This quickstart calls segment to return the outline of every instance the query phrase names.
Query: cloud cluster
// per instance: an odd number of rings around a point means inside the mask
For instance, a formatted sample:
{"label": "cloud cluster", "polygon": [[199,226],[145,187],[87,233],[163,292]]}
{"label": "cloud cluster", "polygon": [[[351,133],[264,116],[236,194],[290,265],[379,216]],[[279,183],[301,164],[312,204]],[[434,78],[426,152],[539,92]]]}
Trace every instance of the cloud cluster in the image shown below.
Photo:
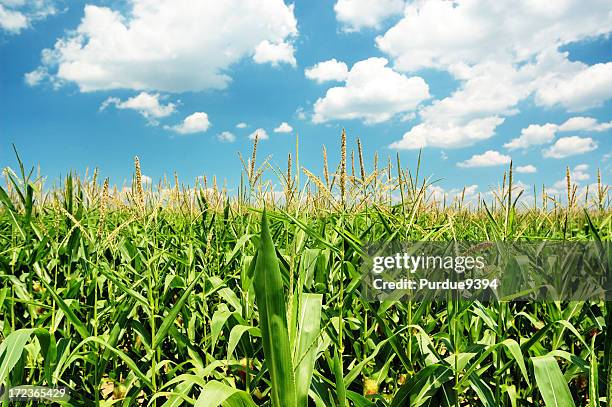
{"label": "cloud cluster", "polygon": [[612,21],[609,2],[605,0],[591,0],[587,8],[582,0],[564,0],[553,5],[545,1],[502,2],[495,0],[476,1],[472,0],[431,0],[412,2],[406,7],[403,18],[383,35],[377,38],[379,48],[393,57],[398,69],[412,71],[424,68],[435,68],[446,69],[450,66],[461,64],[474,65],[489,61],[512,64],[524,61],[548,49],[609,32]]}
{"label": "cloud cluster", "polygon": [[286,122],[282,122],[279,126],[274,129],[274,132],[277,133],[289,133],[293,131],[293,128]]}
{"label": "cloud cluster", "polygon": [[345,81],[349,73],[347,64],[334,58],[329,60],[320,62],[311,67],[305,69],[305,76],[309,79],[316,81],[318,83],[322,83],[330,81],[336,81],[340,82]]}
{"label": "cloud cluster", "polygon": [[223,131],[217,135],[217,139],[222,142],[229,143],[231,143],[235,141],[236,140],[236,136],[232,133],[228,131]]}
{"label": "cloud cluster", "polygon": [[[503,145],[510,150],[521,149],[527,149],[533,146],[537,146],[551,143],[559,132],[576,132],[580,131],[601,132],[608,130],[612,127],[612,121],[601,123],[592,117],[577,116],[568,119],[562,124],[547,123],[542,125],[536,124],[532,124],[527,127],[522,129],[520,136]],[[544,150],[543,153],[544,157],[562,158],[595,150],[598,144],[592,138],[588,137],[571,136],[559,138],[551,147]]]}
{"label": "cloud cluster", "polygon": [[207,131],[211,124],[207,114],[203,112],[195,112],[184,119],[181,123],[171,126],[164,126],[165,130],[170,130],[183,135],[190,134],[205,132]]}
{"label": "cloud cluster", "polygon": [[35,21],[42,20],[57,13],[57,9],[53,0],[0,0],[0,30],[12,34],[18,34],[23,30],[31,26]]}
{"label": "cloud cluster", "polygon": [[392,143],[389,147],[397,149],[419,149],[425,147],[459,148],[472,145],[479,141],[487,139],[492,136],[497,126],[504,122],[504,118],[493,116],[472,120],[464,124],[458,124],[451,122],[434,123],[426,121],[415,126],[409,131],[404,134],[401,140]]}
{"label": "cloud cluster", "polygon": [[[418,148],[423,146],[458,147],[471,144],[467,131],[461,129],[476,120],[514,115],[519,111],[518,104],[533,95],[536,105],[544,107],[559,106],[571,111],[580,111],[601,105],[612,96],[612,62],[592,65],[569,60],[568,53],[558,51],[562,45],[610,33],[612,25],[612,17],[607,0],[593,0],[586,8],[581,0],[565,0],[550,7],[547,2],[533,1],[512,2],[459,0],[455,1],[433,0],[424,2],[416,1],[406,6],[403,18],[385,33],[376,39],[378,47],[392,58],[395,69],[408,72],[426,68],[433,68],[446,71],[460,83],[459,88],[449,95],[419,110],[422,128],[413,128],[405,133],[402,140],[393,144],[394,148]],[[485,139],[494,136],[496,130],[490,127]],[[421,131],[423,127],[430,130],[431,137]]]}
{"label": "cloud cluster", "polygon": [[138,93],[139,94],[124,101],[115,97],[109,97],[101,105],[100,110],[103,110],[112,105],[119,109],[129,109],[134,110],[141,114],[144,118],[151,119],[160,118],[168,116],[176,111],[176,105],[173,103],[164,104],[160,102],[160,96],[158,93],[152,94],[145,92]]}
{"label": "cloud cluster", "polygon": [[322,123],[332,120],[344,120],[359,119],[368,124],[385,122],[397,114],[414,110],[420,103],[430,97],[428,85],[421,77],[408,77],[395,71],[387,66],[388,60],[384,58],[377,58],[373,57],[354,64],[346,76],[344,86],[333,87],[327,90],[326,95],[315,102],[313,119],[313,123]]}
{"label": "cloud cluster", "polygon": [[566,137],[559,138],[550,148],[543,150],[543,156],[546,157],[559,159],[592,151],[598,148],[598,144],[591,137],[583,138],[576,136],[572,136]]}
{"label": "cloud cluster", "polygon": [[489,150],[481,154],[474,155],[469,159],[465,161],[457,163],[457,166],[462,168],[483,167],[495,166],[509,164],[511,160],[510,156],[502,154],[497,151],[493,150]]}
{"label": "cloud cluster", "polygon": [[404,7],[404,0],[338,0],[334,6],[334,10],[336,14],[336,18],[343,26],[343,30],[348,32],[359,31],[365,28],[373,28],[378,29],[384,21],[393,16],[401,14]]}
{"label": "cloud cluster", "polygon": [[264,128],[258,128],[250,134],[249,137],[250,140],[255,140],[256,136],[258,137],[258,140],[265,140],[269,139],[269,136]]}
{"label": "cloud cluster", "polygon": [[294,64],[293,49],[289,42],[298,34],[293,8],[278,0],[239,0],[228,2],[209,0],[200,1],[178,0],[171,2],[159,0],[132,0],[128,11],[122,12],[105,6],[85,5],[83,18],[77,28],[56,41],[53,48],[44,51],[39,76],[46,74],[58,81],[75,83],[82,92],[115,89],[153,90],[169,92],[197,91],[226,88],[231,79],[227,72],[229,67],[243,58],[253,56],[256,62],[277,64],[283,62]]}
{"label": "cloud cluster", "polygon": [[272,43],[268,40],[264,40],[256,46],[253,60],[257,63],[261,64],[266,63],[270,63],[274,66],[277,66],[281,63],[286,63],[294,67],[296,66],[297,62],[294,56],[295,49],[291,43],[286,42]]}
{"label": "cloud cluster", "polygon": [[534,166],[530,164],[522,166],[517,166],[516,169],[515,169],[517,173],[523,173],[527,174],[531,173],[535,173],[537,172],[537,168]]}

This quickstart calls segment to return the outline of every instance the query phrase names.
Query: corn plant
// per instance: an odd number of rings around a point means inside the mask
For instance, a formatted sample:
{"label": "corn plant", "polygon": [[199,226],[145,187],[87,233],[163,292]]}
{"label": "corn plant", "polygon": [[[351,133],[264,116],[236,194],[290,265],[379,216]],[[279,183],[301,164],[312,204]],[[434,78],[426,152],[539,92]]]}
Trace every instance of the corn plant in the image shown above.
{"label": "corn plant", "polygon": [[[612,306],[610,302],[546,301],[525,302],[475,301],[366,301],[361,291],[363,247],[372,242],[419,241],[591,241],[604,247],[612,235],[608,188],[599,175],[597,192],[584,196],[568,176],[567,196],[555,196],[545,191],[527,203],[514,183],[511,166],[500,184],[484,198],[469,200],[464,194],[440,197],[431,192],[436,180],[422,176],[419,159],[414,168],[405,168],[398,156],[385,162],[376,155],[370,170],[361,143],[357,143],[357,164],[352,171],[349,136],[342,132],[339,164],[328,163],[326,151],[321,169],[299,168],[298,142],[285,170],[274,167],[269,159],[258,160],[256,139],[250,160],[244,162],[243,183],[234,196],[213,177],[201,179],[192,187],[164,179],[158,185],[142,184],[141,161],[136,159],[132,185],[121,189],[106,180],[70,173],[57,185],[49,187],[18,159],[18,171],[5,168],[6,181],[0,191],[0,382],[7,387],[24,384],[68,387],[71,398],[65,405],[244,406],[427,406],[612,405]],[[274,176],[283,187],[282,194],[275,190]]]}

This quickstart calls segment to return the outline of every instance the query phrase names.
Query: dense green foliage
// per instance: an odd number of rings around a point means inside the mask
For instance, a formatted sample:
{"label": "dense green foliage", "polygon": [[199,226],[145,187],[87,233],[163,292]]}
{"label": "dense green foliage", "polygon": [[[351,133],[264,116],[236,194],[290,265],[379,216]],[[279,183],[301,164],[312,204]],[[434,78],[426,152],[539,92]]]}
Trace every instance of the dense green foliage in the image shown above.
{"label": "dense green foliage", "polygon": [[476,210],[434,206],[419,198],[420,189],[405,184],[400,203],[367,203],[350,207],[344,200],[323,204],[315,199],[297,199],[278,206],[268,202],[267,220],[262,221],[262,206],[218,197],[217,191],[168,189],[171,197],[137,187],[119,197],[96,183],[67,177],[63,186],[44,195],[25,173],[0,194],[0,381],[10,384],[67,385],[71,390],[71,405],[201,405],[353,405],[357,406],[478,405],[598,405],[606,399],[610,338],[610,312],[605,303],[568,302],[500,303],[460,302],[368,303],[359,294],[361,247],[368,242],[392,240],[610,240],[612,229],[610,211],[600,208],[517,209],[512,198]]}

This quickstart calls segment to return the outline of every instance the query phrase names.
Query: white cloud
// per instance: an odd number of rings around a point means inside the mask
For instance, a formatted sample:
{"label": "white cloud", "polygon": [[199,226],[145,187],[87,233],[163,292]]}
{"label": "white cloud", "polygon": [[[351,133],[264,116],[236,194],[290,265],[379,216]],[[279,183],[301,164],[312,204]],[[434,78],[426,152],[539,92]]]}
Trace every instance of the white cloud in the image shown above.
{"label": "white cloud", "polygon": [[[419,115],[422,120],[421,124],[414,127],[404,135],[418,134],[421,146],[440,146],[451,145],[456,148],[472,145],[476,141],[485,139],[493,136],[495,127],[503,122],[503,115],[511,115],[517,113],[516,106],[520,100],[528,95],[530,91],[530,79],[529,70],[534,68],[527,66],[517,69],[509,65],[493,63],[485,63],[471,67],[466,65],[453,66],[451,70],[454,76],[463,81],[459,88],[447,97],[436,101],[420,110]],[[476,138],[471,132],[475,124],[481,128]],[[452,130],[452,136],[446,141],[444,135],[449,133],[448,129]],[[423,132],[424,128],[431,131]]]}
{"label": "white cloud", "polygon": [[473,156],[469,159],[465,161],[458,163],[457,166],[464,168],[481,167],[485,167],[502,165],[507,164],[511,161],[511,157],[507,155],[502,154],[497,151],[489,150],[482,154],[477,154]]}
{"label": "white cloud", "polygon": [[130,9],[123,12],[106,7],[85,5],[83,18],[77,28],[56,41],[53,49],[43,51],[43,64],[53,76],[63,81],[76,83],[83,92],[113,89],[157,90],[171,92],[196,91],[225,88],[231,79],[227,72],[229,67],[243,58],[255,54],[257,46],[268,40],[270,44],[280,44],[297,35],[297,24],[292,7],[278,0],[238,0],[230,2],[207,0],[200,1],[178,0],[171,2],[156,0],[134,0],[129,2]]}
{"label": "white cloud", "polygon": [[142,175],[141,177],[143,184],[149,185],[152,184],[152,179],[151,177],[146,175]]}
{"label": "white cloud", "polygon": [[576,136],[571,136],[569,137],[564,137],[560,138],[549,148],[543,151],[543,156],[553,158],[563,158],[588,152],[595,150],[598,146],[596,142],[591,138],[583,138]]}
{"label": "white cloud", "polygon": [[277,133],[289,133],[293,131],[293,128],[286,122],[282,122],[279,126],[274,129],[274,132]]}
{"label": "white cloud", "polygon": [[575,166],[573,171],[572,178],[576,181],[582,181],[590,179],[590,175],[587,172],[589,167],[588,164],[580,164]]}
{"label": "white cloud", "polygon": [[541,105],[548,106],[560,105],[572,111],[583,111],[589,108],[601,106],[604,102],[612,96],[612,62],[597,64],[590,66],[580,63],[574,63],[581,66],[574,71],[567,73],[551,74],[540,80],[536,94],[536,102]]}
{"label": "white cloud", "polygon": [[114,97],[110,97],[105,100],[99,109],[102,110],[113,104],[117,109],[129,109],[138,111],[143,116],[148,119],[153,118],[160,118],[168,116],[176,111],[176,105],[173,103],[164,104],[160,103],[160,94],[150,94],[146,92],[141,92],[141,93],[122,102],[119,98]]}
{"label": "white cloud", "polygon": [[511,150],[520,148],[524,149],[534,145],[540,145],[550,143],[554,138],[558,127],[556,124],[548,123],[543,125],[533,124],[529,125],[528,127],[521,130],[521,135],[507,143],[503,146]]}
{"label": "white cloud", "polygon": [[236,128],[243,129],[249,126],[244,122],[241,122],[236,125]]}
{"label": "white cloud", "polygon": [[0,30],[4,31],[10,34],[19,34],[22,30],[31,26],[33,22],[44,19],[49,16],[58,13],[52,0],[34,0],[30,1],[12,0],[4,0],[0,2]]}
{"label": "white cloud", "polygon": [[42,67],[40,67],[35,70],[25,74],[24,76],[24,80],[28,86],[35,86],[39,84],[48,78],[48,74],[47,70]]}
{"label": "white cloud", "polygon": [[612,63],[591,65],[569,59],[568,52],[559,52],[559,46],[612,32],[612,15],[606,0],[594,0],[586,8],[581,0],[563,0],[551,8],[547,2],[539,0],[515,2],[455,0],[413,1],[407,5],[402,19],[377,40],[378,48],[392,57],[394,69],[409,72],[425,68],[434,68],[446,71],[459,82],[458,88],[449,96],[436,101],[420,110],[419,115],[427,128],[443,128],[451,125],[462,126],[475,119],[496,116],[505,117],[519,113],[519,103],[534,95],[536,105],[548,107],[559,105],[571,110],[580,110],[599,105],[612,97]]}
{"label": "white cloud", "polygon": [[236,136],[232,133],[228,131],[223,131],[217,135],[217,139],[222,142],[232,143],[233,142],[236,140]]}
{"label": "white cloud", "polygon": [[346,63],[337,60],[335,58],[318,63],[311,67],[305,69],[305,76],[309,79],[316,81],[318,83],[323,83],[329,81],[345,81],[349,73]]}
{"label": "white cloud", "polygon": [[28,18],[22,13],[18,11],[14,10],[7,9],[0,3],[0,28],[10,33],[18,33],[24,28],[28,27]]}
{"label": "white cloud", "polygon": [[519,173],[535,173],[537,172],[537,168],[534,166],[530,164],[529,165],[521,166],[517,166],[516,168],[516,172]]}
{"label": "white cloud", "polygon": [[608,130],[612,128],[612,121],[600,123],[595,119],[590,117],[585,117],[580,116],[576,117],[573,117],[569,119],[561,125],[559,127],[559,131],[565,131],[563,132],[574,131],[587,131],[602,132]]}
{"label": "white cloud", "polygon": [[391,17],[400,14],[404,7],[404,0],[338,0],[334,6],[334,10],[336,14],[336,19],[343,24],[343,29],[349,32],[354,31],[358,31],[364,28],[380,28],[382,22]]}
{"label": "white cloud", "polygon": [[393,57],[397,68],[410,71],[430,67],[445,69],[454,64],[476,64],[488,61],[507,63],[521,62],[547,49],[609,32],[612,23],[609,2],[605,0],[591,0],[587,8],[582,0],[565,0],[555,3],[553,9],[548,1],[540,0],[512,2],[460,0],[456,1],[432,0],[411,2],[406,8],[403,19],[376,40],[379,48]]}
{"label": "white cloud", "polygon": [[464,125],[459,125],[451,123],[433,123],[425,122],[415,126],[409,131],[404,134],[401,140],[392,143],[389,147],[396,149],[417,149],[425,147],[459,148],[475,144],[477,142],[492,137],[495,133],[495,128],[502,123],[505,119],[495,116],[473,120]]}
{"label": "white cloud", "polygon": [[255,49],[255,53],[253,59],[255,62],[260,64],[265,63],[271,63],[273,66],[277,66],[281,63],[287,63],[294,67],[296,66],[296,60],[294,56],[295,49],[292,44],[286,42],[282,42],[274,44],[267,40],[263,40]]}
{"label": "white cloud", "polygon": [[560,125],[549,123],[542,125],[536,124],[532,124],[527,127],[522,129],[519,137],[512,140],[503,146],[511,150],[520,148],[525,149],[535,145],[547,144],[552,142],[557,132],[582,131],[588,131],[601,132],[612,128],[612,122],[599,123],[596,119],[589,117],[577,116],[568,119]]}
{"label": "white cloud", "polygon": [[443,122],[462,123],[478,118],[503,114],[508,115],[516,113],[515,107],[518,102],[529,94],[529,76],[526,68],[516,69],[510,65],[488,62],[471,67],[466,65],[452,67],[451,71],[454,76],[462,81],[460,87],[449,96],[443,99],[436,101],[421,110],[420,115],[423,119],[429,122]]}
{"label": "white cloud", "polygon": [[408,77],[398,73],[386,66],[388,62],[385,58],[370,58],[358,62],[352,67],[343,86],[328,89],[325,96],[318,99],[314,105],[313,123],[321,123],[336,119],[344,120],[351,119],[362,119],[366,124],[383,122],[392,118],[396,114],[413,110],[418,106],[420,102],[430,97],[428,86],[421,77]]}
{"label": "white cloud", "polygon": [[249,135],[249,139],[254,140],[257,134],[259,140],[265,140],[269,139],[269,137],[265,129],[261,128],[258,128]]}
{"label": "white cloud", "polygon": [[182,123],[172,126],[165,126],[164,128],[175,132],[181,134],[190,134],[202,132],[206,132],[210,126],[210,122],[207,114],[203,112],[195,112],[184,119]]}

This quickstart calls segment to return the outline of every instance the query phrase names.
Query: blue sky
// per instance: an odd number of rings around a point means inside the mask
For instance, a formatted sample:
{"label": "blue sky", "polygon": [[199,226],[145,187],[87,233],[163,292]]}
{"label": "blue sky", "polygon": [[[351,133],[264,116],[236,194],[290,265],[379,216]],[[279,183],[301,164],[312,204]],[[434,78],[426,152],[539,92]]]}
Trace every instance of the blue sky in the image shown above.
{"label": "blue sky", "polygon": [[[248,157],[252,143],[248,135],[263,128],[269,137],[259,144],[260,157],[271,154],[273,162],[284,167],[287,153],[294,150],[296,131],[300,137],[300,164],[319,174],[322,168],[321,147],[326,144],[331,163],[337,162],[340,130],[344,127],[353,146],[360,136],[370,165],[375,150],[384,162],[398,151],[404,164],[413,166],[422,147],[424,172],[442,180],[438,185],[447,192],[468,185],[483,193],[499,182],[510,158],[523,171],[516,176],[523,184],[558,188],[568,165],[582,186],[594,182],[598,166],[606,182],[611,173],[612,100],[612,6],[606,1],[531,2],[358,0],[283,2],[279,0],[191,1],[104,1],[0,0],[0,166],[16,166],[10,143],[15,143],[27,164],[39,163],[50,183],[69,171],[97,167],[117,185],[130,178],[134,154],[140,157],[144,173],[155,180],[176,170],[183,181],[205,174],[227,180],[229,187],[237,185],[241,168],[237,151]],[[288,132],[273,132],[285,121]]]}

